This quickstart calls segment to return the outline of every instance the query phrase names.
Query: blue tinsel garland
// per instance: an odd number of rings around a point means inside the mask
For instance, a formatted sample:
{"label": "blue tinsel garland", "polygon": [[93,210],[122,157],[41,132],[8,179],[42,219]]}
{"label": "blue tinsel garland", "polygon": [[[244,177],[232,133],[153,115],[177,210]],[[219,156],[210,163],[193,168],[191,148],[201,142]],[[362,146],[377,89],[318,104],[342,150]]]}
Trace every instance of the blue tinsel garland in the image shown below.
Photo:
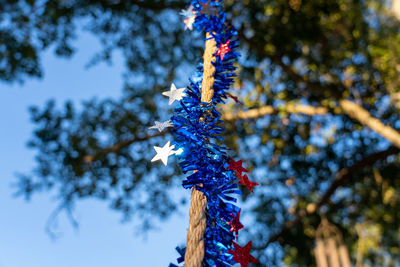
{"label": "blue tinsel garland", "polygon": [[[234,204],[237,200],[232,194],[241,194],[238,185],[238,179],[234,171],[227,169],[229,158],[226,152],[227,148],[216,145],[215,140],[220,138],[224,131],[221,115],[216,106],[224,102],[227,96],[226,92],[234,82],[236,68],[234,64],[240,54],[234,51],[238,45],[236,30],[232,26],[226,27],[226,16],[222,9],[222,2],[209,0],[208,2],[200,1],[191,1],[196,16],[194,26],[199,31],[211,33],[216,42],[218,48],[229,41],[230,51],[221,59],[220,55],[216,57],[215,68],[215,82],[213,86],[214,94],[211,103],[201,102],[201,90],[203,67],[201,63],[198,67],[197,71],[190,79],[190,84],[185,91],[186,95],[175,109],[175,114],[171,119],[174,126],[174,133],[176,137],[174,144],[176,148],[183,152],[178,155],[179,163],[184,173],[191,173],[183,182],[183,188],[190,188],[194,186],[205,194],[207,201],[207,227],[205,233],[205,251],[204,266],[230,266],[236,263],[233,259],[233,255],[227,251],[233,248],[234,233],[230,231],[229,221],[241,210]],[[212,15],[200,12],[205,5],[213,9],[216,13]],[[185,249],[177,249],[181,256],[177,263],[183,262]],[[177,266],[173,264],[169,266]]]}

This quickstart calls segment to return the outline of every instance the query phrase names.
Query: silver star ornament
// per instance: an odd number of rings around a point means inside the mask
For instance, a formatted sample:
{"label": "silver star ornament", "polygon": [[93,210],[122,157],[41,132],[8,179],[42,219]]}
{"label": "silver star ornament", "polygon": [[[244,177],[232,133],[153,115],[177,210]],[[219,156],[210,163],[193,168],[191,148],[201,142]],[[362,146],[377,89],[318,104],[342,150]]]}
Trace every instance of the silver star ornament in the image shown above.
{"label": "silver star ornament", "polygon": [[170,146],[170,141],[169,141],[162,147],[160,147],[154,146],[154,150],[155,149],[157,154],[152,158],[151,162],[158,161],[156,160],[161,160],[166,167],[168,160],[168,158],[169,156],[174,154],[177,152],[173,150],[175,147],[174,145]]}
{"label": "silver star ornament", "polygon": [[185,10],[186,9],[182,9],[180,13],[178,13],[186,18],[188,18],[194,16],[196,12],[194,10],[193,6],[190,6],[189,8]]}
{"label": "silver star ornament", "polygon": [[186,97],[186,93],[182,92],[186,89],[185,88],[181,88],[177,89],[175,85],[172,82],[171,86],[170,91],[166,91],[162,93],[164,95],[169,97],[169,105],[171,105],[175,100],[180,101],[185,95]]}
{"label": "silver star ornament", "polygon": [[195,16],[191,16],[193,17],[190,17],[186,19],[184,19],[185,28],[183,29],[185,30],[190,29],[188,30],[193,30],[193,25],[195,21]]}
{"label": "silver star ornament", "polygon": [[183,10],[179,13],[185,17],[184,22],[185,26],[185,30],[190,29],[188,30],[193,30],[193,23],[195,22],[196,14],[195,16],[196,12],[193,10],[193,6],[190,6],[187,10]]}
{"label": "silver star ornament", "polygon": [[156,129],[160,132],[162,132],[165,128],[172,127],[173,125],[171,121],[169,120],[168,120],[164,122],[155,121],[155,125],[148,128],[151,129]]}

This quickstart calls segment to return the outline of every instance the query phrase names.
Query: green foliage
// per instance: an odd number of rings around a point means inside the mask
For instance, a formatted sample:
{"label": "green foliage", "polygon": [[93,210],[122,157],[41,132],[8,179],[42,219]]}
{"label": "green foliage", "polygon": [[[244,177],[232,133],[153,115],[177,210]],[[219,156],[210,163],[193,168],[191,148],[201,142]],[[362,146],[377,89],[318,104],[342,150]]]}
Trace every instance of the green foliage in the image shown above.
{"label": "green foliage", "polygon": [[[398,76],[400,57],[399,22],[388,9],[388,3],[382,0],[312,0],[236,1],[226,0],[226,5],[230,21],[238,28],[242,55],[238,66],[240,71],[233,94],[240,96],[241,104],[229,102],[223,111],[227,113],[270,105],[278,111],[264,117],[226,122],[227,132],[224,143],[232,149],[232,155],[242,158],[251,171],[251,177],[261,185],[251,197],[254,225],[247,233],[252,239],[262,266],[315,266],[313,248],[315,231],[323,215],[340,228],[354,264],[360,258],[365,266],[383,266],[383,262],[398,264],[400,260],[399,241],[400,161],[396,153],[369,161],[363,161],[370,156],[387,149],[389,142],[343,112],[338,100],[348,99],[360,105],[372,115],[395,129],[399,129],[400,81]],[[37,151],[37,167],[32,174],[20,176],[20,193],[27,197],[39,191],[49,191],[57,194],[61,205],[72,205],[85,198],[92,197],[103,199],[127,216],[135,215],[149,226],[154,218],[167,218],[178,204],[169,196],[180,184],[179,170],[172,167],[162,168],[149,163],[151,147],[172,136],[149,138],[147,127],[170,111],[161,104],[160,92],[174,79],[187,80],[182,73],[201,56],[202,37],[183,31],[178,12],[186,4],[181,1],[47,1],[9,1],[0,8],[2,25],[0,29],[0,78],[7,81],[23,80],[28,76],[41,76],[40,57],[42,51],[53,45],[59,56],[71,56],[74,50],[72,45],[79,25],[96,35],[103,45],[103,50],[95,55],[91,64],[104,60],[110,60],[113,50],[121,50],[126,60],[126,83],[123,97],[118,100],[90,100],[77,109],[69,102],[61,109],[50,101],[46,107],[31,109],[32,120],[36,127],[29,145]],[[287,107],[300,104],[324,107],[327,113],[317,115],[305,115],[291,112]],[[309,212],[327,191],[336,178],[344,175],[345,171],[349,172],[333,195],[318,206],[316,212]],[[305,214],[298,222],[287,229],[271,244],[269,238],[280,231],[287,222],[301,214]],[[244,188],[242,198],[247,199],[248,193]]]}

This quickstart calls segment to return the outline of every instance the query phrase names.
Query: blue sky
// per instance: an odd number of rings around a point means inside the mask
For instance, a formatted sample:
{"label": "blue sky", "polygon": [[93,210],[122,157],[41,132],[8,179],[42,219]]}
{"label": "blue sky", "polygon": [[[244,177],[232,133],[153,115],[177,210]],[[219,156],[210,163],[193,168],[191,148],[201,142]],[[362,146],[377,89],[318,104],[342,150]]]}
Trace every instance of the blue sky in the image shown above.
{"label": "blue sky", "polygon": [[29,120],[28,106],[33,105],[43,106],[48,98],[54,98],[60,106],[66,99],[71,99],[76,103],[92,97],[117,97],[121,94],[123,65],[122,57],[117,55],[112,66],[101,64],[89,69],[83,68],[99,46],[97,39],[85,33],[76,43],[78,53],[70,60],[56,58],[50,50],[45,53],[42,62],[45,72],[44,80],[28,80],[22,85],[0,83],[0,148],[0,267],[103,267],[116,266],[120,267],[131,266],[166,266],[177,258],[176,246],[184,243],[188,221],[188,209],[183,208],[183,212],[175,215],[168,221],[159,225],[159,229],[148,233],[146,239],[142,236],[135,236],[134,221],[121,224],[121,214],[114,212],[107,207],[107,203],[93,200],[80,201],[74,213],[79,222],[79,229],[75,230],[63,214],[59,218],[58,230],[62,233],[60,238],[53,240],[45,233],[45,224],[51,213],[56,207],[54,196],[47,194],[34,195],[30,202],[12,196],[15,190],[11,186],[15,179],[15,173],[27,173],[34,167],[34,151],[27,149],[26,143],[30,136],[33,128]]}

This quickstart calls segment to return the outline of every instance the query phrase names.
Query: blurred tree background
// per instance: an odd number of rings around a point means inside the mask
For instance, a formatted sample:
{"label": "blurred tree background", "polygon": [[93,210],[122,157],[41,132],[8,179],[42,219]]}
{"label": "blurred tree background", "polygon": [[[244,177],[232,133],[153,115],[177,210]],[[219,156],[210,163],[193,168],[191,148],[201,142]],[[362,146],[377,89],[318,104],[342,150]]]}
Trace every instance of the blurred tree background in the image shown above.
{"label": "blurred tree background", "polygon": [[[316,266],[313,250],[316,230],[322,218],[326,218],[340,229],[352,260],[358,266],[397,266],[400,262],[400,132],[400,23],[393,9],[399,3],[383,0],[253,0],[241,1],[225,0],[229,21],[238,29],[241,55],[237,82],[231,93],[239,98],[239,103],[230,100],[222,109],[228,130],[224,142],[232,149],[231,156],[242,159],[251,171],[251,178],[261,184],[247,201],[248,192],[243,189],[243,198],[254,221],[245,233],[252,241],[261,266]],[[18,176],[19,195],[28,198],[37,192],[57,194],[61,210],[71,211],[82,198],[97,198],[109,202],[112,208],[118,210],[128,219],[132,216],[141,220],[144,229],[150,228],[155,220],[167,219],[185,199],[176,200],[171,192],[180,187],[182,176],[174,160],[168,167],[150,163],[154,146],[173,139],[170,133],[158,134],[147,129],[156,120],[167,120],[171,112],[161,94],[173,81],[183,87],[201,55],[204,43],[201,34],[184,30],[179,11],[187,6],[187,2],[176,0],[102,0],[7,0],[0,3],[0,79],[12,83],[45,76],[40,60],[44,50],[52,48],[59,57],[71,57],[74,53],[74,41],[81,30],[90,32],[102,42],[102,50],[95,52],[88,66],[104,61],[112,63],[112,54],[118,50],[125,59],[125,83],[121,99],[94,99],[86,101],[81,108],[68,101],[61,109],[51,100],[45,107],[32,107],[30,111],[35,128],[28,145],[37,152],[37,166],[31,173]]]}

